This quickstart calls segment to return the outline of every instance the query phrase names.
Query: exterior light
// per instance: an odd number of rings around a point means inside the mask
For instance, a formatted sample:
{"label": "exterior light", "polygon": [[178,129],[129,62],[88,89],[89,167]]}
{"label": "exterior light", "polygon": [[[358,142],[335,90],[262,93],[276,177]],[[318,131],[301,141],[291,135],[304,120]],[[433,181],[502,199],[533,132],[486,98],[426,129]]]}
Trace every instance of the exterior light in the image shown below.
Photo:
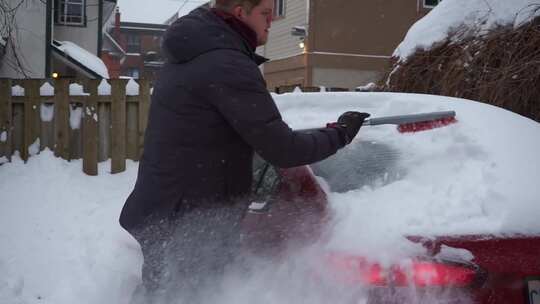
{"label": "exterior light", "polygon": [[299,46],[302,50],[303,49],[305,48],[305,44],[302,40],[299,44]]}
{"label": "exterior light", "polygon": [[59,74],[57,72],[53,72],[52,74],[52,78],[54,78],[55,79],[59,77]]}

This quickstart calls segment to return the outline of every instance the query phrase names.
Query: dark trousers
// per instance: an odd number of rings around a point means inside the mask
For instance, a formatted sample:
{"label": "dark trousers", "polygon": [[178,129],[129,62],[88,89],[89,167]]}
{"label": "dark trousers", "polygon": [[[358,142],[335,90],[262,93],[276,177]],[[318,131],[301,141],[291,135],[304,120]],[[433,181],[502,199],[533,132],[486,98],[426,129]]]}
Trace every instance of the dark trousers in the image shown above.
{"label": "dark trousers", "polygon": [[143,285],[135,292],[132,303],[198,303],[201,298],[201,292],[209,287],[218,284],[227,266],[232,264],[240,255],[240,241],[241,237],[240,224],[246,208],[246,203],[237,203],[233,204],[185,204],[177,214],[164,218],[149,219],[147,224],[133,234],[141,247],[144,259],[142,270]]}

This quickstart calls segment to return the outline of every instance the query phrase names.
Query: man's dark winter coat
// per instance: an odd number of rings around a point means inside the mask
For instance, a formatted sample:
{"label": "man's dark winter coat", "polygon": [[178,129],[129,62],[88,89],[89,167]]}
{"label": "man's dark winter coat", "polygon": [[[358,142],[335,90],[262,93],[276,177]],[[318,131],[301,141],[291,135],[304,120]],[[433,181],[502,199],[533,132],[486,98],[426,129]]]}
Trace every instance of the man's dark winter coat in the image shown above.
{"label": "man's dark winter coat", "polygon": [[198,9],[175,22],[168,30],[164,38],[163,49],[169,60],[162,69],[154,87],[148,127],[146,131],[143,157],[140,162],[137,182],[122,211],[119,223],[129,231],[135,229],[150,215],[169,216],[188,202],[211,202],[218,204],[249,193],[252,180],[252,163],[254,151],[273,165],[280,167],[290,167],[313,163],[332,155],[345,144],[339,129],[328,128],[307,132],[292,131],[284,122],[267,88],[258,66],[265,60],[256,54],[245,38],[212,11],[205,9]]}

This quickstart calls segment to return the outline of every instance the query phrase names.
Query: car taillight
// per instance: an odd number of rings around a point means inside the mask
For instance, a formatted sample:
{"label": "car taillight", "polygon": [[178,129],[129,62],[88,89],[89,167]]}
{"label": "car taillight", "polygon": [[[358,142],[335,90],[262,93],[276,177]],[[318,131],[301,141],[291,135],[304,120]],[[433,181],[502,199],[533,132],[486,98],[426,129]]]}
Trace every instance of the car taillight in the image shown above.
{"label": "car taillight", "polygon": [[349,283],[359,283],[376,286],[409,286],[413,285],[419,287],[466,287],[476,282],[478,278],[479,274],[476,268],[466,264],[450,263],[431,261],[414,260],[408,262],[403,265],[394,265],[387,267],[383,267],[377,263],[371,263],[361,257],[337,255],[328,256],[328,260],[332,271],[337,278]]}

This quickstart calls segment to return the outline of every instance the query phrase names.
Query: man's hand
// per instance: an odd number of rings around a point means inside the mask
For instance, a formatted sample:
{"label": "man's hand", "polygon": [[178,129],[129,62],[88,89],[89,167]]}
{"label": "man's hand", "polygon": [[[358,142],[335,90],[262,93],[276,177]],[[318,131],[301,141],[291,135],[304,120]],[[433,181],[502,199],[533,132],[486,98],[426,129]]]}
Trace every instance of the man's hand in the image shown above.
{"label": "man's hand", "polygon": [[338,118],[337,125],[342,128],[343,128],[345,132],[346,137],[345,139],[347,145],[352,141],[359,131],[365,120],[367,118],[371,115],[370,114],[361,112],[349,111],[344,113]]}

